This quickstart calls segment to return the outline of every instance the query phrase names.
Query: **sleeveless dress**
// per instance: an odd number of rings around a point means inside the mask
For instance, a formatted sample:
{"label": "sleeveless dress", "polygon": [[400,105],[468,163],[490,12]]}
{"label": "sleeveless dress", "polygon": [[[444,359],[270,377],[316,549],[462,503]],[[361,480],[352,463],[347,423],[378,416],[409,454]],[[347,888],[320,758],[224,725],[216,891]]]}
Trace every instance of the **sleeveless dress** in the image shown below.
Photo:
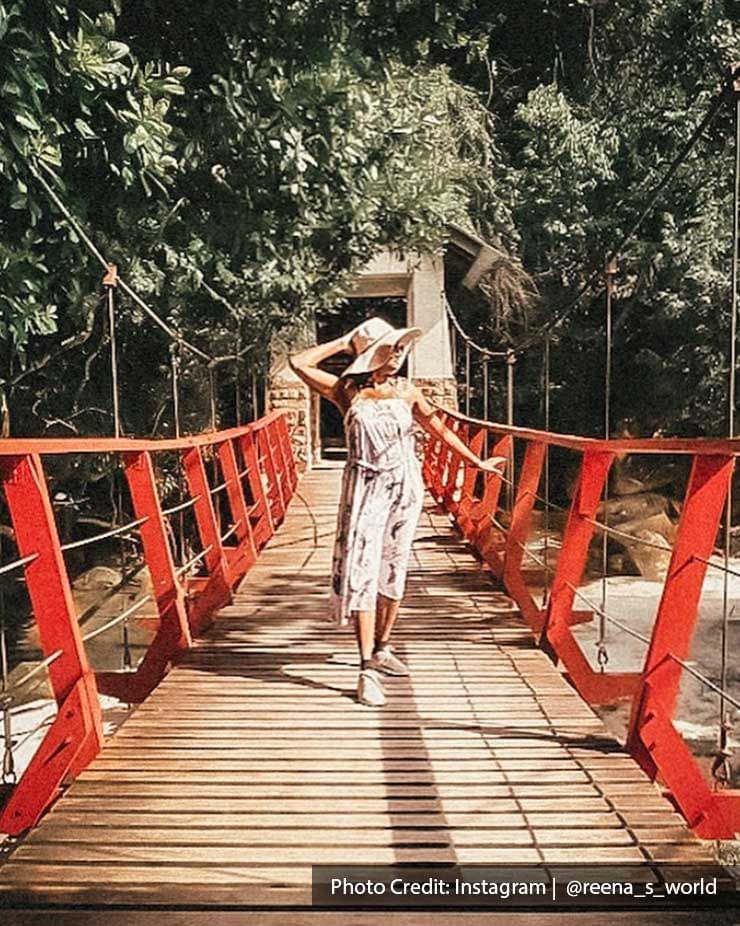
{"label": "sleeveless dress", "polygon": [[[347,624],[352,610],[374,611],[378,592],[394,600],[403,598],[410,549],[423,501],[424,489],[420,463],[416,455],[411,406],[407,400],[399,396],[377,399],[359,397],[353,401],[344,418],[348,457],[343,473],[335,539],[333,551],[330,596],[330,615],[340,625]],[[398,385],[404,390],[411,388],[409,382],[401,380]]]}

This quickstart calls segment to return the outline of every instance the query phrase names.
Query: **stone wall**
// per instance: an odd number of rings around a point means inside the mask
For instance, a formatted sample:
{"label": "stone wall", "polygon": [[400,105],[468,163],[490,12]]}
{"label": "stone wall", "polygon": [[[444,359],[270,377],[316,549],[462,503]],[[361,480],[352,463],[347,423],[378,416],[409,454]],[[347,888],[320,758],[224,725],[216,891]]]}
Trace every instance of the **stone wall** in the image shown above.
{"label": "stone wall", "polygon": [[424,377],[414,376],[413,381],[421,390],[424,395],[430,400],[438,404],[454,410],[459,410],[457,387],[456,380],[451,377]]}
{"label": "stone wall", "polygon": [[312,321],[303,320],[274,335],[269,346],[270,358],[270,368],[266,398],[266,407],[270,410],[286,409],[288,413],[288,427],[298,470],[302,472],[311,466],[314,452],[311,424],[311,401],[309,388],[291,369],[288,362],[289,355],[315,343],[315,326]]}
{"label": "stone wall", "polygon": [[312,456],[310,421],[310,403],[308,387],[294,376],[290,379],[284,376],[272,378],[268,390],[268,406],[269,410],[288,409],[288,427],[299,472],[303,472],[310,464]]}
{"label": "stone wall", "polygon": [[[453,409],[458,409],[457,392],[452,368],[449,329],[444,308],[444,264],[442,254],[398,254],[390,249],[372,258],[358,276],[349,295],[359,298],[401,296],[407,299],[407,324],[420,327],[425,332],[410,352],[407,375],[434,402]],[[288,409],[289,427],[300,470],[311,467],[320,455],[319,403],[311,400],[308,389],[290,369],[287,360],[289,355],[316,342],[316,325],[308,319],[273,337],[270,346],[270,371],[266,405],[270,409]]]}
{"label": "stone wall", "polygon": [[[447,377],[422,377],[414,376],[413,381],[420,389],[426,398],[438,405],[454,410],[458,410],[457,386],[454,379]],[[417,456],[423,458],[427,442],[431,439],[429,433],[420,426],[415,426],[416,452]]]}

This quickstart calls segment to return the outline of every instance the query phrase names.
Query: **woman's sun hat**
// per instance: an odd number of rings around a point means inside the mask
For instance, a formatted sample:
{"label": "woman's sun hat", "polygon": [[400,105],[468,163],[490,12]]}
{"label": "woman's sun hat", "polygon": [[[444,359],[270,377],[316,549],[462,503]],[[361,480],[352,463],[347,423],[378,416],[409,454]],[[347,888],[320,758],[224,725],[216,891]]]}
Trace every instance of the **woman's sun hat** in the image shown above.
{"label": "woman's sun hat", "polygon": [[386,363],[396,345],[405,348],[404,359],[413,342],[423,335],[423,330],[417,327],[395,328],[379,317],[372,317],[356,327],[352,333],[350,343],[355,353],[355,359],[342,371],[341,376],[367,373],[378,369]]}

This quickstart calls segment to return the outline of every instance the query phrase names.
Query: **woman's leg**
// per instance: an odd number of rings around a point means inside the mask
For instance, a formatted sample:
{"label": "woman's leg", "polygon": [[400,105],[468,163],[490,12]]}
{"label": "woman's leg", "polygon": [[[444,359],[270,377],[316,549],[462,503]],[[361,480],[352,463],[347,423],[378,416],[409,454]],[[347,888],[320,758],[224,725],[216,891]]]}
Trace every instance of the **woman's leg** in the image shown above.
{"label": "woman's leg", "polygon": [[417,486],[415,480],[406,476],[400,486],[400,491],[394,498],[383,533],[381,570],[379,578],[376,611],[375,662],[390,674],[408,675],[408,668],[390,651],[389,640],[398,616],[402,598],[404,594],[409,557],[423,499],[423,486]]}
{"label": "woman's leg", "polygon": [[366,610],[352,611],[360,655],[360,672],[357,689],[357,697],[359,702],[369,707],[382,707],[386,702],[383,688],[372,659],[374,651],[376,618],[375,612]]}
{"label": "woman's leg", "polygon": [[361,667],[364,668],[366,663],[371,659],[375,648],[376,630],[376,614],[371,611],[353,611],[352,614],[359,651],[361,663]]}
{"label": "woman's leg", "polygon": [[376,650],[389,643],[392,631],[398,616],[401,600],[391,598],[379,593],[377,599],[377,604],[375,626],[375,648]]}

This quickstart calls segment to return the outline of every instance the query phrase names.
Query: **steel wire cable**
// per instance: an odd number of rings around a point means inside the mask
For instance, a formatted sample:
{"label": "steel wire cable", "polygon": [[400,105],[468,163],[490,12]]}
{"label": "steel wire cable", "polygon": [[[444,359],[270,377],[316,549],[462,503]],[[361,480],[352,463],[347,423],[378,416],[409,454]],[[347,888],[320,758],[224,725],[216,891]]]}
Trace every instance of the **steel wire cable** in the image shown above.
{"label": "steel wire cable", "polygon": [[[60,545],[61,551],[66,551],[79,548],[84,547],[107,538],[120,535],[131,529],[146,523],[149,519],[148,515],[123,525],[81,540],[68,542]],[[135,538],[131,537],[126,539],[134,540]]]}
{"label": "steel wire cable", "polygon": [[162,510],[162,516],[168,516],[180,512],[196,504],[202,497],[201,495],[197,495],[181,503]]}
{"label": "steel wire cable", "polygon": [[[74,230],[90,252],[108,273],[110,267],[109,263],[82,227],[62,201],[53,188],[42,175],[33,162],[27,161],[31,173],[38,181],[54,204]],[[118,277],[117,284],[147,316],[167,334],[169,338],[185,347],[195,355],[207,362],[212,362],[215,358],[191,343],[184,338],[155,312],[146,303],[122,278]]]}
{"label": "steel wire cable", "polygon": [[38,558],[39,554],[37,553],[33,553],[12,561],[0,567],[0,575],[8,573],[29,564]]}
{"label": "steel wire cable", "polygon": [[[566,586],[585,604],[606,622],[610,623],[649,646],[652,640],[606,612],[587,597],[573,583],[565,582]],[[722,703],[727,702],[740,710],[740,701],[732,697],[727,690],[726,684],[717,684],[685,660],[669,652],[666,656],[678,664],[694,677],[720,696]],[[523,553],[535,562],[549,574],[554,575],[555,571],[547,562],[537,555],[525,544],[516,539],[517,545],[522,549]],[[712,567],[739,577],[740,572],[729,569],[721,564],[693,554],[692,557]],[[634,542],[638,542],[665,551],[671,548],[649,542],[618,531],[613,528],[607,528],[610,532],[619,534]],[[488,514],[490,520],[502,534],[507,534],[508,530],[494,515]],[[586,519],[603,530],[605,526],[600,522]]]}
{"label": "steel wire cable", "polygon": [[63,655],[63,650],[56,650],[44,659],[31,668],[18,679],[13,682],[7,690],[8,692],[20,689],[24,686],[26,682],[32,678],[42,670],[47,668]]}
{"label": "steel wire cable", "polygon": [[187,562],[175,570],[175,574],[178,578],[181,576],[199,562],[213,550],[213,544],[209,544],[208,546],[194,556]]}
{"label": "steel wire cable", "polygon": [[[646,219],[652,212],[662,192],[671,181],[700,139],[704,132],[712,123],[726,102],[733,95],[735,82],[740,76],[740,65],[736,65],[726,74],[721,88],[715,95],[707,111],[672,161],[663,175],[652,191],[637,218],[611,249],[606,260],[614,260],[621,255],[625,247],[639,230]],[[517,345],[516,352],[521,353],[527,349],[547,332],[552,332],[568,319],[583,297],[601,277],[601,269],[595,269],[574,295],[555,311],[548,321],[536,334]]]}
{"label": "steel wire cable", "polygon": [[[630,636],[639,640],[647,646],[651,645],[651,639],[613,616],[603,611],[571,582],[566,581],[565,584],[581,602],[587,605],[589,609]],[[666,656],[678,664],[694,677],[716,693],[724,697],[725,701],[740,709],[740,700],[733,698],[730,694],[685,660],[670,652]],[[520,541],[515,541],[525,554],[552,575],[556,571]],[[491,519],[499,530],[506,534],[506,528],[491,515]]]}
{"label": "steel wire cable", "polygon": [[153,600],[153,593],[147,593],[132,604],[119,615],[100,627],[89,632],[82,637],[84,643],[92,639],[113,628],[125,621],[129,616],[138,610],[149,601]]}
{"label": "steel wire cable", "polygon": [[[726,710],[724,690],[727,685],[729,657],[729,575],[734,574],[729,568],[731,553],[733,492],[732,473],[728,484],[724,523],[724,568],[721,637],[720,652],[720,687],[722,691],[719,706],[719,731],[716,758],[711,768],[716,784],[728,785],[733,774],[729,763],[732,753],[729,747],[730,718]],[[737,351],[738,273],[740,242],[740,81],[734,88],[735,99],[734,116],[735,139],[734,162],[731,291],[730,345],[729,350],[727,410],[728,418],[728,435],[731,440],[735,434],[735,419]]]}

